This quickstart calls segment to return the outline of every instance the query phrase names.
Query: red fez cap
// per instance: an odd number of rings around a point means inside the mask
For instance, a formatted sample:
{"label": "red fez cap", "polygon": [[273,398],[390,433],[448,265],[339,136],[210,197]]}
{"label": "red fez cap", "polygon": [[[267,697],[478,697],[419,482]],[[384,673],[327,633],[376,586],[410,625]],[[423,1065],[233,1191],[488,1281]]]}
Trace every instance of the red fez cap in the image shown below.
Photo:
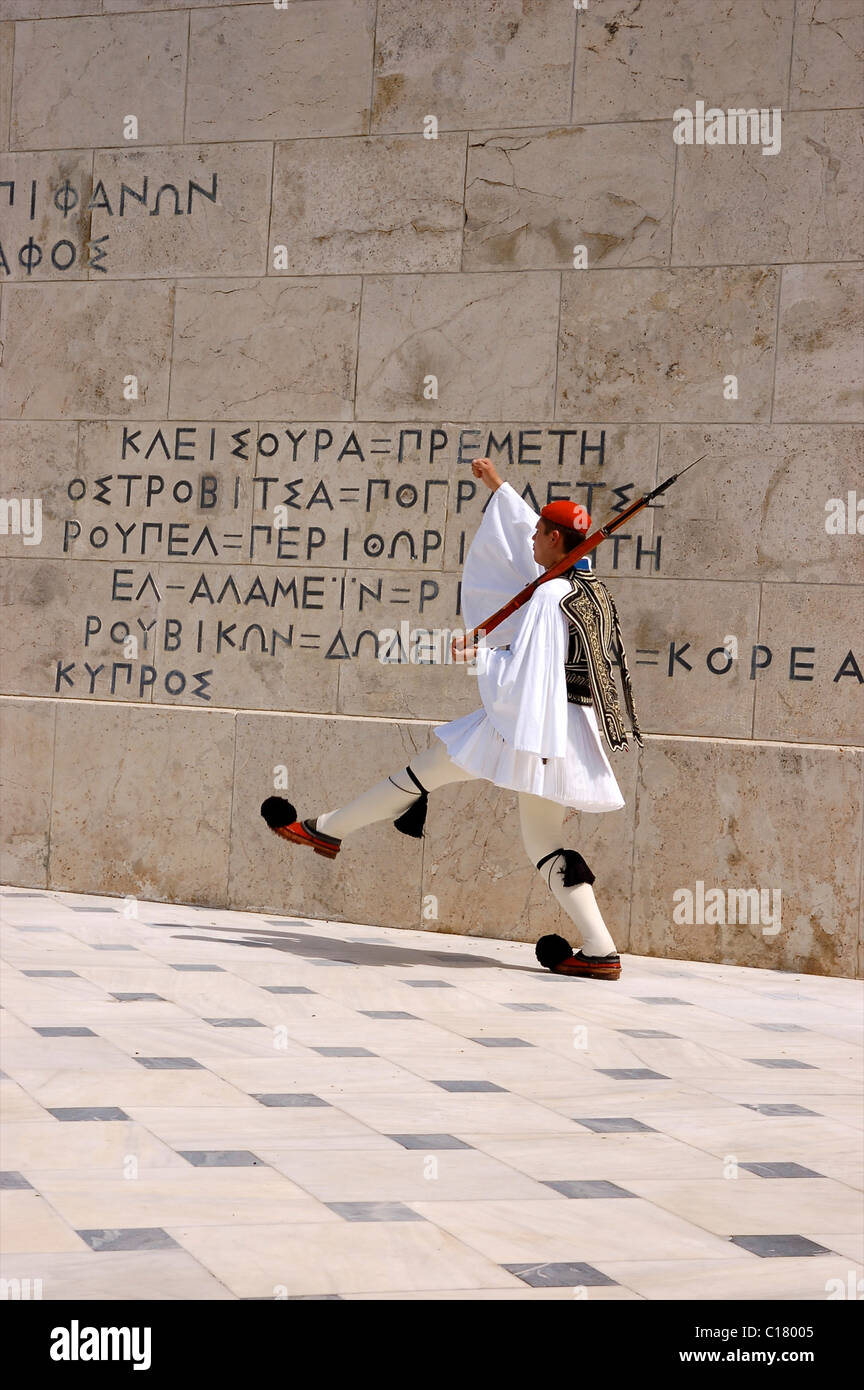
{"label": "red fez cap", "polygon": [[540,513],[542,517],[555,526],[562,526],[587,533],[591,525],[591,518],[585,507],[570,500],[556,500],[543,507]]}

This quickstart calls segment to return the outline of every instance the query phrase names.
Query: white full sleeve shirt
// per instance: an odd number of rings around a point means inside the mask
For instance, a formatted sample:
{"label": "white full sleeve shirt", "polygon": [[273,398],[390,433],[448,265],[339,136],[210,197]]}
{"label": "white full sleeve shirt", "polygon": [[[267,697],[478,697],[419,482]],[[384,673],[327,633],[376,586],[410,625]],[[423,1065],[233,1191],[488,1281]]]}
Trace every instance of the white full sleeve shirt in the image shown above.
{"label": "white full sleeve shirt", "polygon": [[[568,740],[568,710],[565,667],[570,628],[558,602],[570,590],[567,580],[555,579],[540,586],[525,606],[489,635],[489,647],[478,658],[478,686],[483,707],[494,728],[514,750],[551,758],[566,757]],[[508,483],[494,491],[470,548],[463,571],[462,610],[472,628],[545,571],[533,558],[532,538],[539,517]]]}

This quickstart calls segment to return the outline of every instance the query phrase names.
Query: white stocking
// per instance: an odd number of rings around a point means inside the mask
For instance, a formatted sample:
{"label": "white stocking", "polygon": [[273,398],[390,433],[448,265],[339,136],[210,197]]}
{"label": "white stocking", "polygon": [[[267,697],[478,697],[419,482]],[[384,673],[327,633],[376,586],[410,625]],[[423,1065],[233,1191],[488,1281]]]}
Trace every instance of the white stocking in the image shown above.
{"label": "white stocking", "polygon": [[[616,952],[616,947],[600,912],[591,885],[587,883],[569,887],[563,885],[564,858],[560,855],[553,859],[547,859],[540,872],[557,901],[576,927],[581,939],[581,949],[586,956],[605,956]],[[562,848],[562,830],[565,807],[531,794],[519,793],[520,820],[525,848],[534,866],[546,856]]]}
{"label": "white stocking", "polygon": [[[362,827],[386,819],[395,820],[418,799],[420,792],[407,775],[404,765],[391,776],[376,784],[343,807],[317,817],[316,828],[323,833],[340,839]],[[473,775],[453,763],[442,741],[435,737],[430,747],[413,756],[408,764],[424,788],[430,792],[448,783],[473,779]]]}

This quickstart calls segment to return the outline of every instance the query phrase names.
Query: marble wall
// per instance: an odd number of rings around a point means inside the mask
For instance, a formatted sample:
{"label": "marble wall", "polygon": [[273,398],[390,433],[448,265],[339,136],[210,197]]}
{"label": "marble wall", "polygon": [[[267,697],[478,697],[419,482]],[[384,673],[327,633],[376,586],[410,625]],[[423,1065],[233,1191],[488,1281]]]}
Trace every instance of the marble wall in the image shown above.
{"label": "marble wall", "polygon": [[[596,554],[619,605],[645,741],[613,762],[628,805],[610,816],[570,816],[569,833],[597,874],[597,895],[621,951],[849,976],[862,973],[864,471],[862,467],[862,12],[846,0],[437,0],[233,0],[0,0],[0,563],[3,882],[529,940],[567,926],[522,852],[513,794],[473,783],[437,793],[422,842],[377,825],[329,863],[276,840],[257,808],[276,789],[309,816],[342,803],[429,743],[434,725],[477,707],[476,677],[435,658],[433,632],[460,627],[459,572],[484,502],[468,461],[484,453],[533,505],[572,495],[600,521],[703,453],[708,458]],[[702,102],[715,134],[681,143],[674,132]],[[378,661],[386,631],[402,633],[401,662]],[[732,110],[764,113],[735,144]]]}

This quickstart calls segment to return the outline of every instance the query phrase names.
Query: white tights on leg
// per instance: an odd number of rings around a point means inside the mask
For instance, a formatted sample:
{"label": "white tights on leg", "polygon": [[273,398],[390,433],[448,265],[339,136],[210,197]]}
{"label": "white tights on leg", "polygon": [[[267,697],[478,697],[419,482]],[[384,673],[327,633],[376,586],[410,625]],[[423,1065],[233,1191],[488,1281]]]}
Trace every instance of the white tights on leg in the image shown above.
{"label": "white tights on leg", "polygon": [[[407,775],[404,766],[344,806],[316,817],[316,826],[322,833],[341,839],[366,825],[387,819],[395,820],[415,802],[420,793]],[[615,946],[597,905],[591,885],[587,883],[565,888],[562,881],[563,859],[548,859],[540,871],[556,899],[578,930],[584,955],[603,956],[615,952]],[[520,793],[518,797],[523,844],[533,865],[562,846],[562,830],[565,807],[532,794]],[[445,785],[477,778],[454,763],[441,740],[434,738],[431,745],[412,757],[408,765],[426,790],[431,792]]]}
{"label": "white tights on leg", "polygon": [[[544,862],[540,872],[559,904],[575,925],[581,937],[581,949],[586,956],[605,956],[616,952],[616,947],[597,905],[592,886],[588,883],[567,887],[563,885],[563,856]],[[565,807],[531,794],[519,793],[519,805],[523,842],[533,865],[564,846],[562,831]]]}
{"label": "white tights on leg", "polygon": [[[340,839],[366,825],[385,819],[396,819],[412,805],[420,794],[406,773],[404,766],[341,808],[319,816],[316,822],[317,830]],[[408,765],[426,790],[431,792],[446,784],[466,780],[476,780],[473,775],[456,765],[450,758],[442,741],[436,738],[428,748],[413,756]]]}

